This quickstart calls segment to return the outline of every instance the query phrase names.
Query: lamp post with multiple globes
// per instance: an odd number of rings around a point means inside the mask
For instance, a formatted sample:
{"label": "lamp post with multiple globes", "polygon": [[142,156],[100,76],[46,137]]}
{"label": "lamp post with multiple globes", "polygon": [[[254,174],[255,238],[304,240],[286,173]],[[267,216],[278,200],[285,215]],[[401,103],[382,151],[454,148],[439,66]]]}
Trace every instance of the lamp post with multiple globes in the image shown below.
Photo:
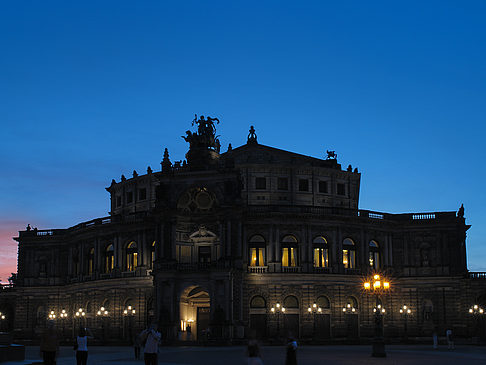
{"label": "lamp post with multiple globes", "polygon": [[6,320],[6,315],[4,313],[0,312],[0,322],[1,326],[0,327],[0,331],[3,331],[4,329],[4,323]]}
{"label": "lamp post with multiple globes", "polygon": [[272,314],[276,315],[277,319],[277,337],[280,337],[280,316],[281,314],[285,314],[286,308],[281,305],[281,304],[277,302],[273,308],[272,306],[270,310]]}
{"label": "lamp post with multiple globes", "polygon": [[62,331],[62,336],[64,339],[65,335],[65,322],[67,318],[68,315],[65,309],[62,309],[60,314],[59,315],[61,321]]}
{"label": "lamp post with multiple globes", "polygon": [[314,302],[311,306],[310,304],[307,310],[308,314],[313,316],[313,336],[315,340],[316,334],[316,316],[322,314],[322,308],[319,306]]}
{"label": "lamp post with multiple globes", "polygon": [[374,312],[375,332],[372,344],[372,352],[371,356],[376,357],[386,357],[383,329],[383,320],[384,310],[381,306],[379,296],[390,291],[390,282],[384,278],[381,278],[379,274],[374,274],[372,277],[366,278],[363,284],[364,290],[375,297],[375,305]]}
{"label": "lamp post with multiple globes", "polygon": [[473,343],[479,343],[480,331],[480,322],[481,318],[485,313],[484,309],[477,304],[474,304],[474,305],[470,307],[468,311],[471,316],[473,316],[474,320],[475,329],[474,330]]}
{"label": "lamp post with multiple globes", "polygon": [[407,324],[408,318],[411,314],[412,312],[410,308],[406,305],[404,305],[399,309],[400,314],[404,320],[404,338],[406,342],[408,339],[408,331]]}
{"label": "lamp post with multiple globes", "polygon": [[108,310],[103,306],[101,306],[99,310],[96,312],[96,316],[101,320],[102,333],[102,337],[103,343],[104,343],[106,339],[105,326],[105,321],[109,314]]}
{"label": "lamp post with multiple globes", "polygon": [[[86,315],[85,311],[81,308],[79,308],[75,313],[74,317],[77,321],[77,326],[78,328],[82,326],[85,322],[84,321]],[[75,330],[73,327],[73,331]]]}
{"label": "lamp post with multiple globes", "polygon": [[126,319],[127,317],[128,325],[128,337],[130,344],[132,340],[132,319],[136,313],[136,311],[134,307],[131,306],[133,305],[129,305],[124,309],[123,314]]}

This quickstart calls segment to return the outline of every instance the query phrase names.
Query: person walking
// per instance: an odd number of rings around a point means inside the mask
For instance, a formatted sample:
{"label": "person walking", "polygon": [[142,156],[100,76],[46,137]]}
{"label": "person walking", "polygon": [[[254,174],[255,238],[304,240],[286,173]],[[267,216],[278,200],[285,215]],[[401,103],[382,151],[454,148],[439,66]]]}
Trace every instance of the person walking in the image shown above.
{"label": "person walking", "polygon": [[142,343],[145,343],[144,348],[144,359],[145,365],[157,365],[157,358],[158,348],[159,342],[161,338],[161,334],[156,330],[157,326],[154,322],[148,329],[142,331],[141,336]]}
{"label": "person walking", "polygon": [[433,349],[436,350],[438,349],[438,337],[437,330],[434,329],[433,336]]}
{"label": "person walking", "polygon": [[76,356],[77,365],[87,365],[88,352],[87,343],[88,339],[94,339],[93,334],[89,328],[80,327],[78,333],[75,344]]}
{"label": "person walking", "polygon": [[454,350],[454,345],[452,331],[451,329],[447,329],[446,332],[446,337],[448,346],[448,350]]}
{"label": "person walking", "polygon": [[287,342],[286,351],[286,356],[285,365],[297,365],[296,351],[297,349],[297,343],[293,337],[289,337]]}
{"label": "person walking", "polygon": [[255,339],[250,339],[248,343],[247,350],[248,360],[247,364],[250,365],[263,365],[263,360],[262,362],[261,355],[259,345],[257,340]]}
{"label": "person walking", "polygon": [[59,341],[56,329],[55,329],[53,321],[48,321],[46,330],[43,333],[40,340],[40,350],[42,354],[44,365],[56,365],[56,356],[59,350]]}
{"label": "person walking", "polygon": [[135,359],[138,360],[140,359],[140,351],[142,343],[140,335],[135,335],[133,339]]}

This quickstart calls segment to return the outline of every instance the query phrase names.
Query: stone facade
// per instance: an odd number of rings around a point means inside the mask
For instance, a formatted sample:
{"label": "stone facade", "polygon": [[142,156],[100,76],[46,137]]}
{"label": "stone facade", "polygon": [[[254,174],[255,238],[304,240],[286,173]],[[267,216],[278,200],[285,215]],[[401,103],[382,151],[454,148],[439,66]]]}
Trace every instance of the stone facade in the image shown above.
{"label": "stone facade", "polygon": [[[146,174],[114,181],[107,189],[111,197],[111,214],[67,229],[49,230],[30,229],[19,232],[18,274],[14,286],[1,291],[0,306],[11,319],[7,325],[19,338],[34,338],[50,314],[55,316],[65,334],[70,336],[78,324],[89,325],[103,341],[127,340],[151,321],[157,321],[166,338],[183,341],[244,338],[253,335],[268,339],[291,334],[297,337],[316,341],[357,340],[373,335],[375,298],[362,290],[363,277],[378,272],[389,279],[392,289],[378,299],[386,310],[384,325],[386,337],[430,336],[435,327],[441,334],[451,327],[458,336],[471,336],[485,330],[466,311],[474,302],[486,306],[486,274],[468,272],[466,260],[466,225],[463,211],[395,214],[359,210],[360,173],[350,166],[344,171],[331,150],[327,159],[313,158],[259,144],[252,126],[246,145],[221,153],[214,126],[216,119],[195,119],[198,131],[187,133],[186,141],[190,144],[187,160],[171,163],[167,149],[158,172],[148,169]],[[413,311],[406,319],[398,311],[404,304]]]}

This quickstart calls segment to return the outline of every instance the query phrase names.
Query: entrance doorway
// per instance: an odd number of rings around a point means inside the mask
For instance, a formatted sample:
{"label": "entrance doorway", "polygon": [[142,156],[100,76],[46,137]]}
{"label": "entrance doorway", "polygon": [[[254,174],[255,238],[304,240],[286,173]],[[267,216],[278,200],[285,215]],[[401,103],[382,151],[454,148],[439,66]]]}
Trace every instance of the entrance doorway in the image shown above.
{"label": "entrance doorway", "polygon": [[198,286],[190,286],[183,291],[180,300],[180,334],[179,339],[183,341],[204,341],[210,323],[210,297],[207,290]]}

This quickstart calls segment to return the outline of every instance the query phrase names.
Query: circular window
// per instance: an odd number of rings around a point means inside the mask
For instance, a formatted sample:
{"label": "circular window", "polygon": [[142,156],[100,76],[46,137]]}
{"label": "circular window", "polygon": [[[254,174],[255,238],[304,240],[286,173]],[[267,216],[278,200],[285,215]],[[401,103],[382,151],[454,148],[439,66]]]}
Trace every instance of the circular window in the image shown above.
{"label": "circular window", "polygon": [[212,201],[210,195],[206,192],[204,191],[202,191],[198,193],[196,197],[196,202],[197,204],[200,209],[209,209],[211,206],[212,205]]}

